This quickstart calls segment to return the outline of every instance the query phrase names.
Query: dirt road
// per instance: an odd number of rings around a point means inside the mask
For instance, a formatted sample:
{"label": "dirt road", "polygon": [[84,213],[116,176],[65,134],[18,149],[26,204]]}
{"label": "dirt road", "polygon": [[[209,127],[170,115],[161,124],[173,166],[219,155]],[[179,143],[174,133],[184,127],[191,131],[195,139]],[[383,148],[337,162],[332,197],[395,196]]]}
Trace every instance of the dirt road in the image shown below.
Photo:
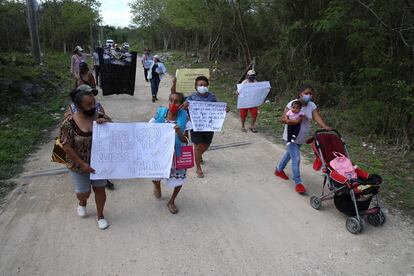
{"label": "dirt road", "polygon": [[[414,275],[414,227],[396,214],[388,214],[388,221],[383,227],[375,228],[368,225],[362,235],[351,235],[345,228],[345,216],[340,214],[330,202],[319,212],[309,206],[309,196],[301,196],[295,193],[291,182],[281,180],[273,175],[274,166],[284,152],[284,148],[267,140],[259,134],[239,132],[239,121],[235,115],[229,113],[225,123],[224,131],[216,135],[213,144],[220,147],[206,153],[204,170],[206,175],[204,179],[196,179],[194,171],[189,171],[189,180],[176,201],[180,213],[172,216],[165,207],[172,190],[163,186],[163,201],[157,201],[152,194],[152,183],[147,180],[114,181],[117,190],[109,192],[105,214],[111,225],[109,229],[102,231],[98,229],[95,218],[95,203],[90,199],[88,207],[89,217],[80,220],[75,210],[76,201],[68,175],[58,166],[49,161],[52,143],[45,144],[27,162],[21,183],[9,200],[0,216],[0,275],[7,275],[319,275]],[[166,103],[171,82],[169,75],[162,80],[159,103],[151,104],[149,84],[144,81],[140,67],[137,73],[136,93],[134,97],[124,95],[99,98],[108,113],[115,121],[148,121],[157,106]],[[303,178],[309,194],[320,192],[322,178],[320,173],[312,171],[311,165],[304,163],[302,167]],[[247,143],[241,147],[230,143]]]}

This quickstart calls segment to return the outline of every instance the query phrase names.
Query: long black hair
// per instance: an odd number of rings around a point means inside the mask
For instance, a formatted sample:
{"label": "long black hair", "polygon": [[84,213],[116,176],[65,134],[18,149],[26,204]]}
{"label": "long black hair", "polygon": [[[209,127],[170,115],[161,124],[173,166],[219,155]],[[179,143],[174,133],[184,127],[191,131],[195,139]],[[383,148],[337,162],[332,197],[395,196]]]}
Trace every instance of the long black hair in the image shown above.
{"label": "long black hair", "polygon": [[312,86],[309,84],[304,83],[304,84],[299,85],[297,90],[299,94],[300,93],[301,93],[307,89],[311,89],[313,92],[314,90],[313,86]]}

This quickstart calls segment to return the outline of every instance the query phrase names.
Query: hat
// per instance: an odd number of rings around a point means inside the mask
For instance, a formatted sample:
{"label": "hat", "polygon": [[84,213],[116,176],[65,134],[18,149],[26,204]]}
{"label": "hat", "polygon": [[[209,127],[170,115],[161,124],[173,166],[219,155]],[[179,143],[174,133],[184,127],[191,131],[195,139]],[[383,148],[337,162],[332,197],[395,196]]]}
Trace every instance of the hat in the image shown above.
{"label": "hat", "polygon": [[160,58],[160,56],[159,55],[155,55],[152,57],[159,60]]}
{"label": "hat", "polygon": [[247,75],[250,75],[248,76],[252,75],[256,75],[256,72],[254,70],[249,70],[247,73]]}
{"label": "hat", "polygon": [[76,46],[75,49],[75,51],[83,52],[83,48],[80,46]]}
{"label": "hat", "polygon": [[88,85],[84,84],[83,84],[79,86],[78,86],[76,90],[79,92],[92,92],[93,89]]}

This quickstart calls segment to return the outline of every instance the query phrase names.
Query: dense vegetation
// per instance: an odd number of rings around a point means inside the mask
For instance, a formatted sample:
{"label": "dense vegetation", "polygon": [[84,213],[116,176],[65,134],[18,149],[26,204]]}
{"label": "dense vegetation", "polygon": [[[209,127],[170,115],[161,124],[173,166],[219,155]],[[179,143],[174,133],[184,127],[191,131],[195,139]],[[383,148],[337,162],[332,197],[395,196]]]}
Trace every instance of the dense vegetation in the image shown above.
{"label": "dense vegetation", "polygon": [[48,128],[60,121],[66,106],[68,92],[73,83],[69,75],[67,62],[69,56],[49,54],[44,57],[42,66],[35,65],[30,55],[19,53],[12,53],[0,56],[0,96],[2,100],[0,106],[0,199],[13,185],[7,180],[20,171],[26,157],[45,137],[49,137]]}
{"label": "dense vegetation", "polygon": [[237,1],[211,0],[135,0],[130,7],[135,15],[134,21],[139,27],[139,33],[149,45],[157,48],[190,49],[196,52],[200,51],[210,61],[237,60],[249,64],[253,57],[257,57],[257,68],[261,79],[272,80],[272,99],[284,101],[295,93],[295,87],[301,82],[310,80],[317,88],[317,100],[320,106],[333,109],[331,122],[344,131],[387,141],[399,145],[405,150],[413,148],[414,130],[412,126],[414,122],[414,2],[405,0],[305,0],[241,0]]}
{"label": "dense vegetation", "polygon": [[[52,0],[48,1],[44,1],[39,5],[36,13],[38,25],[38,29],[42,52],[66,51],[70,53],[76,45],[80,45],[84,47],[86,51],[89,51],[99,43],[103,44],[106,38],[111,38],[117,41],[126,41],[127,37],[131,30],[127,28],[118,28],[106,25],[102,25],[102,19],[99,11],[100,5],[99,1],[95,0],[81,0],[77,1],[69,0]],[[0,41],[0,51],[5,52],[19,51],[30,52],[30,39],[27,21],[27,10],[25,1],[7,0],[0,0],[0,35],[2,38]]]}

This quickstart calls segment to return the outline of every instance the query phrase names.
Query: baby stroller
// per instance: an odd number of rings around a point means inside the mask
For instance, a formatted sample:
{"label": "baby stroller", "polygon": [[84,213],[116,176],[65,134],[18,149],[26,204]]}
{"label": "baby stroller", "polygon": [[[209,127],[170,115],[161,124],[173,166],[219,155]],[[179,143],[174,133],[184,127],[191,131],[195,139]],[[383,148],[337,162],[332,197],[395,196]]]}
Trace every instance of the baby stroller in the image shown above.
{"label": "baby stroller", "polygon": [[[330,163],[339,153],[349,158],[349,154],[345,143],[338,131],[334,130],[330,131],[322,130],[317,130],[312,138],[308,140],[308,143],[312,143],[312,147],[316,157],[313,167],[316,171],[322,169],[324,176],[323,188],[321,196],[311,196],[310,203],[313,208],[318,210],[321,208],[322,202],[333,198],[336,209],[350,217],[346,221],[346,227],[348,231],[354,234],[362,232],[365,226],[362,217],[366,216],[368,223],[374,226],[378,226],[384,224],[386,218],[379,205],[378,198],[378,193],[382,180],[379,175],[369,174],[360,168],[356,167],[355,172],[358,178],[350,179],[334,170]],[[324,189],[327,184],[329,191],[326,195]],[[370,208],[372,199],[374,199],[374,206]]]}

